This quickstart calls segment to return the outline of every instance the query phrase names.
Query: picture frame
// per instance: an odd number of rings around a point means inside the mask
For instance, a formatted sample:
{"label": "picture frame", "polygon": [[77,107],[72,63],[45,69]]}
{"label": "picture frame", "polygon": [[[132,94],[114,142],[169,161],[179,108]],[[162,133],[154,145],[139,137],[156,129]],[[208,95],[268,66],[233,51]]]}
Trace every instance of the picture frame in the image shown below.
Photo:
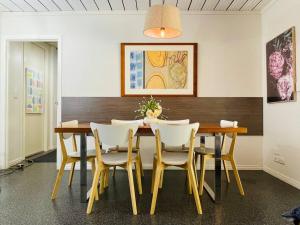
{"label": "picture frame", "polygon": [[296,79],[296,34],[295,27],[291,27],[291,28],[285,31],[271,40],[266,44],[266,52],[267,90],[267,103],[274,103],[293,102],[297,100]]}
{"label": "picture frame", "polygon": [[26,114],[42,114],[44,111],[44,88],[43,75],[30,68],[25,68],[25,76],[26,84],[25,82],[26,89],[25,110]]}
{"label": "picture frame", "polygon": [[121,96],[190,96],[197,97],[197,83],[198,43],[121,43]]}

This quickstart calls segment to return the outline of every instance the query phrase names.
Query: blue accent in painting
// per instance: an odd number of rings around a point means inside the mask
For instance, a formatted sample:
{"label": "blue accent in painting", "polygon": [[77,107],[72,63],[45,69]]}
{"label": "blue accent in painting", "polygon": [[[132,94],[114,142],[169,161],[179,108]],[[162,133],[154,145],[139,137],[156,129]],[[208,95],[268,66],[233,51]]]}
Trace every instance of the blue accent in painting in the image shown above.
{"label": "blue accent in painting", "polygon": [[142,51],[131,51],[130,54],[130,88],[133,89],[141,89],[143,88],[144,80],[144,52]]}
{"label": "blue accent in painting", "polygon": [[133,71],[135,70],[136,66],[136,64],[134,63],[130,63],[130,70]]}
{"label": "blue accent in painting", "polygon": [[130,87],[131,89],[135,89],[136,88],[135,83],[130,83]]}
{"label": "blue accent in painting", "polygon": [[136,80],[136,75],[135,74],[131,74],[130,77],[130,81],[133,82]]}

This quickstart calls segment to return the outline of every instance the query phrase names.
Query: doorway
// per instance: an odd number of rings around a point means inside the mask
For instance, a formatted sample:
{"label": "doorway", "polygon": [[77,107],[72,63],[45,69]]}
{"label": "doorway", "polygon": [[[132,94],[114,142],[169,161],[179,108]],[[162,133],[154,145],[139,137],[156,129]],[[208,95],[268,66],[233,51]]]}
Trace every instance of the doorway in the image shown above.
{"label": "doorway", "polygon": [[16,164],[22,161],[26,158],[31,158],[38,155],[44,155],[52,153],[56,150],[56,136],[53,131],[57,123],[58,101],[58,45],[57,41],[30,41],[7,41],[7,115],[6,150],[6,166],[8,167]]}

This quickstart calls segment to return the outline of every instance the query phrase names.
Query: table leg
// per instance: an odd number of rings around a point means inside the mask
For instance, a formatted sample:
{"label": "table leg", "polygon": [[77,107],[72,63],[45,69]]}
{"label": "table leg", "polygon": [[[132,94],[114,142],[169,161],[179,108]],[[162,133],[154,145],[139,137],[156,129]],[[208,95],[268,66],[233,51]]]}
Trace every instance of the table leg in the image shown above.
{"label": "table leg", "polygon": [[[211,198],[215,203],[217,203],[221,202],[221,161],[222,163],[221,156],[221,135],[217,134],[215,134],[215,174],[214,191],[204,180],[204,188],[207,192]],[[201,143],[203,143],[206,141],[202,142],[202,139],[201,138]]]}
{"label": "table leg", "polygon": [[221,201],[221,165],[222,160],[221,159],[221,135],[216,135],[215,138],[215,202],[217,203]]}
{"label": "table leg", "polygon": [[86,203],[87,201],[87,145],[86,141],[87,142],[86,138],[87,138],[85,133],[81,133],[80,136],[80,195],[81,203]]}
{"label": "table leg", "polygon": [[205,145],[205,136],[200,136],[200,145],[206,146]]}

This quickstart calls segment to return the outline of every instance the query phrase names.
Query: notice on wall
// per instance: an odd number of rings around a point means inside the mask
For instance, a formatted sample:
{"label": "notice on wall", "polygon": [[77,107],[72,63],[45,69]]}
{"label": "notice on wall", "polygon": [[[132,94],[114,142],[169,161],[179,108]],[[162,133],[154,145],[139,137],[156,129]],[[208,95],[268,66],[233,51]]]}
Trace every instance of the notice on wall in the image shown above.
{"label": "notice on wall", "polygon": [[43,97],[44,90],[43,79],[43,75],[31,69],[27,68],[25,68],[26,86],[26,104],[25,109],[26,113],[35,113],[39,114],[43,113],[44,108]]}

